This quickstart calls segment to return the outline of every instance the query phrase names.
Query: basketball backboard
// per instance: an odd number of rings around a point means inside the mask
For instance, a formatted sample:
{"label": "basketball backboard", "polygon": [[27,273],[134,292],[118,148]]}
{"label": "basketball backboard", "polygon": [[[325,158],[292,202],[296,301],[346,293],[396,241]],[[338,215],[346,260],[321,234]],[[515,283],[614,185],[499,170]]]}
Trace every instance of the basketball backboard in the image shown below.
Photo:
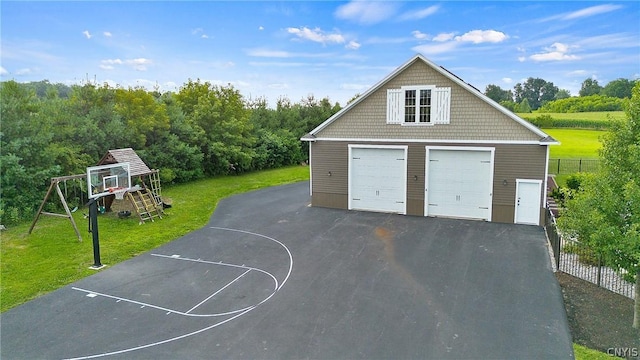
{"label": "basketball backboard", "polygon": [[130,165],[127,161],[126,163],[120,163],[105,165],[90,167],[87,168],[87,172],[88,194],[89,198],[96,198],[116,192],[125,190],[131,187]]}

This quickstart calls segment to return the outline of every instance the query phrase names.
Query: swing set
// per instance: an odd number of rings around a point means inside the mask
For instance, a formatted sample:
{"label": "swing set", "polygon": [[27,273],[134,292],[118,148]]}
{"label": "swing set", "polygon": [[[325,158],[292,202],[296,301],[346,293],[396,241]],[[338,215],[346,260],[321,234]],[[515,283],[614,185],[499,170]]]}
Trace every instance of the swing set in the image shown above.
{"label": "swing set", "polygon": [[[100,213],[110,211],[114,200],[123,200],[125,195],[129,200],[138,216],[141,224],[156,218],[162,219],[163,209],[172,205],[161,198],[161,191],[159,170],[151,170],[138,156],[133,149],[129,148],[109,150],[96,166],[86,168],[88,173],[51,178],[51,183],[28,232],[30,235],[41,215],[67,218],[71,223],[80,242],[83,240],[72,214],[87,201],[92,199],[101,202],[97,207]],[[45,205],[55,190],[64,209],[64,214],[44,211]],[[136,178],[139,185],[132,187],[132,178]],[[71,199],[76,206],[71,210],[68,203]],[[72,180],[70,192],[67,182]],[[68,197],[71,192],[72,198]]]}
{"label": "swing set", "polygon": [[[30,228],[28,233],[31,234],[40,216],[43,215],[67,218],[69,219],[74,229],[80,243],[82,239],[80,232],[72,215],[83,203],[84,199],[88,199],[85,195],[85,191],[82,184],[86,184],[87,174],[79,174],[74,175],[55,177],[51,178],[51,183],[47,192],[41,204]],[[44,208],[47,201],[52,194],[54,189],[60,200],[65,211],[65,214],[49,212],[44,211]],[[72,209],[70,209],[67,200],[69,196],[67,181],[74,181],[74,186],[72,186],[73,197],[74,201],[77,201],[77,205]],[[64,193],[60,186],[61,182],[64,185]]]}

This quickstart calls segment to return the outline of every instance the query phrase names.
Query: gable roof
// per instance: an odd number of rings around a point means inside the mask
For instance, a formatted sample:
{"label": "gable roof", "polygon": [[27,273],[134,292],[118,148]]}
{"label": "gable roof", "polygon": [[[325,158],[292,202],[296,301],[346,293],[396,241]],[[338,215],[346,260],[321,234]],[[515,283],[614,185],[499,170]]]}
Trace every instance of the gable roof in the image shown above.
{"label": "gable roof", "polygon": [[153,172],[142,160],[132,148],[125,148],[123,149],[119,149],[109,150],[102,158],[97,165],[103,165],[128,162],[130,167],[130,176],[136,176],[145,175]]}
{"label": "gable roof", "polygon": [[539,137],[539,141],[541,145],[559,144],[557,141],[532,124],[521,118],[514,113],[500,105],[485,95],[477,89],[464,81],[446,69],[432,62],[419,53],[404,64],[399,67],[338,112],[325,121],[306,135],[300,139],[303,141],[315,141],[316,135],[321,131],[338,119],[372,94],[384,86],[390,81],[413,64],[419,60],[435,71],[463,88],[506,116],[524,127]]}

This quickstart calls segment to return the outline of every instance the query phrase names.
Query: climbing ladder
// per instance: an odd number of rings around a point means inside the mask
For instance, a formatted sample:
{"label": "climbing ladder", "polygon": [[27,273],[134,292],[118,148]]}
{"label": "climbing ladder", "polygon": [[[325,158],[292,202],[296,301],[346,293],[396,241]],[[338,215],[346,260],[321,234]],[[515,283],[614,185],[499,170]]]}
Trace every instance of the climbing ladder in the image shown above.
{"label": "climbing ladder", "polygon": [[146,190],[142,190],[128,191],[127,196],[134,207],[138,215],[140,220],[140,224],[142,224],[146,221],[149,220],[153,222],[155,217],[162,219],[162,205],[156,204],[155,195],[154,197],[153,193],[145,189]]}
{"label": "climbing ladder", "polygon": [[153,172],[149,174],[150,191],[151,191],[155,203],[161,210],[162,208],[162,204],[163,202],[161,198],[161,187],[160,183],[159,170],[153,170]]}

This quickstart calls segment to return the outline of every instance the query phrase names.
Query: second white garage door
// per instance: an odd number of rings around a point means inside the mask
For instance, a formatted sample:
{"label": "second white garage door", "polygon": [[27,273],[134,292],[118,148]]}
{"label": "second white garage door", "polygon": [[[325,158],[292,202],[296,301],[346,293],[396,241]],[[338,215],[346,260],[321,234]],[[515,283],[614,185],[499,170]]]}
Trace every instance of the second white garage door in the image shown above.
{"label": "second white garage door", "polygon": [[359,147],[355,145],[349,147],[349,209],[365,210],[406,214],[406,209],[406,147]]}
{"label": "second white garage door", "polygon": [[493,148],[458,148],[454,149],[432,148],[427,147],[426,162],[425,216],[443,216],[447,217],[491,220],[492,187],[493,167]]}

